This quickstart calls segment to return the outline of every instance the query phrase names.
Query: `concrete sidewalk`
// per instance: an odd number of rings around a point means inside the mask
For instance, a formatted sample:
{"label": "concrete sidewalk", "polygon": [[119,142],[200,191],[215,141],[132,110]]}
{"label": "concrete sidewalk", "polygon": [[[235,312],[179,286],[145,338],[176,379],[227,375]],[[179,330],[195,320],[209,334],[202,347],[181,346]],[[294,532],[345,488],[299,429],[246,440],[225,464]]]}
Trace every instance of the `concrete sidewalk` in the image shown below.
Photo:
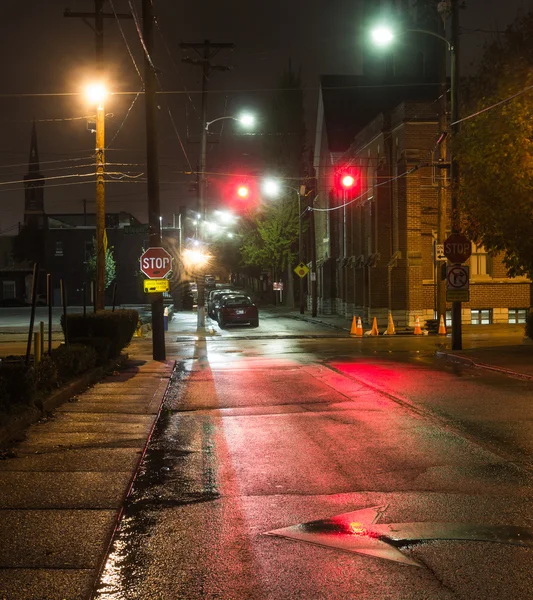
{"label": "concrete sidewalk", "polygon": [[130,359],[122,371],[113,373],[91,388],[58,408],[54,415],[31,426],[22,441],[0,457],[0,598],[10,600],[85,600],[90,596],[137,469],[158,414],[174,365],[173,361],[157,362],[151,360],[151,345],[134,343],[130,349]]}

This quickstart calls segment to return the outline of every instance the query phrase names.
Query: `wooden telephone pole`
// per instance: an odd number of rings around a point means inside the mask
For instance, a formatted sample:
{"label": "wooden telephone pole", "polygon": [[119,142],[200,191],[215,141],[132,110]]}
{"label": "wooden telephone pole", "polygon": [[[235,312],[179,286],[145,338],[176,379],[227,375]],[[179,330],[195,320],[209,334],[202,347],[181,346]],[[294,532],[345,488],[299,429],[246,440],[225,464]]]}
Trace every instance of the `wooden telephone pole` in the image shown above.
{"label": "wooden telephone pole", "polygon": [[[106,227],[105,218],[105,117],[104,104],[103,100],[98,103],[96,119],[96,141],[95,145],[96,181],[96,272],[95,299],[95,308],[102,311],[105,307],[105,256],[106,252],[105,243],[105,231]],[[92,28],[95,34],[96,68],[96,77],[99,83],[103,82],[105,70],[104,55],[104,18],[115,18],[115,14],[104,13],[103,9],[105,0],[94,0],[95,8],[93,13],[87,12],[73,12],[68,9],[64,10],[64,17],[80,18]],[[132,18],[132,14],[117,14],[116,18]],[[94,26],[89,23],[88,19],[94,19]]]}
{"label": "wooden telephone pole", "polygon": [[[212,58],[222,49],[234,49],[234,43],[215,43],[205,40],[204,42],[192,43],[181,43],[180,47],[185,50],[192,49],[199,55],[199,59],[184,58],[183,61],[202,68],[202,90],[201,127],[202,125],[198,186],[198,212],[202,223],[205,219],[206,205],[206,170],[207,148],[207,92],[209,76],[212,71],[228,71],[230,67],[210,63]],[[201,273],[197,280],[197,286],[198,298],[197,302],[198,318],[198,327],[205,328],[205,273]],[[202,231],[200,226],[199,233],[201,239]]]}

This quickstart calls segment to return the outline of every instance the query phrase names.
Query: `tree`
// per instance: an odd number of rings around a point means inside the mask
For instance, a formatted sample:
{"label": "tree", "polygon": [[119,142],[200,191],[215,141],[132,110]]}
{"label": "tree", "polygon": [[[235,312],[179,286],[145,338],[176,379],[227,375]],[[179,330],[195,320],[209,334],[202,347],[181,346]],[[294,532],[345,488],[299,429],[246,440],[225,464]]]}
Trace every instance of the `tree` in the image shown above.
{"label": "tree", "polygon": [[[116,275],[116,264],[112,252],[112,248],[107,247],[105,253],[105,289],[107,289],[115,279]],[[85,264],[86,271],[88,276],[91,280],[95,280],[96,276],[96,241],[93,237],[93,249],[90,256],[84,264]]]}
{"label": "tree", "polygon": [[261,213],[247,222],[243,232],[243,242],[241,246],[241,255],[245,265],[258,267],[263,270],[270,270],[276,277],[283,272],[293,261],[296,255],[293,249],[294,241],[298,236],[297,202],[294,196],[283,197],[274,201]]}
{"label": "tree", "polygon": [[532,92],[527,90],[533,85],[533,13],[528,13],[516,21],[486,48],[478,71],[470,81],[463,99],[461,113],[463,117],[473,115],[461,124],[461,129],[453,149],[460,168],[461,178],[458,193],[462,230],[474,241],[491,253],[502,252],[509,276],[526,275],[533,277],[533,118]]}

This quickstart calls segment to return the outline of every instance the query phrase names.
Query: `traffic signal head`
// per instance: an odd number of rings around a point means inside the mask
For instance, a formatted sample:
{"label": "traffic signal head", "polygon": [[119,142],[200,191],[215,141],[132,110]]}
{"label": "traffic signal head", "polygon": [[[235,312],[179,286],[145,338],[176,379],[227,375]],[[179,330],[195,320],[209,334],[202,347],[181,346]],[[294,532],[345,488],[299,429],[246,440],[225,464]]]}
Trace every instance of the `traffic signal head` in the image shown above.
{"label": "traffic signal head", "polygon": [[341,183],[344,188],[348,189],[353,187],[355,183],[355,179],[352,175],[348,174],[346,174],[341,177]]}
{"label": "traffic signal head", "polygon": [[361,173],[359,167],[348,166],[350,167],[341,167],[336,170],[334,174],[334,186],[339,192],[355,191],[361,187]]}
{"label": "traffic signal head", "polygon": [[244,185],[239,185],[237,189],[237,196],[242,199],[247,199],[249,196],[250,191],[249,190],[248,186],[243,184]]}

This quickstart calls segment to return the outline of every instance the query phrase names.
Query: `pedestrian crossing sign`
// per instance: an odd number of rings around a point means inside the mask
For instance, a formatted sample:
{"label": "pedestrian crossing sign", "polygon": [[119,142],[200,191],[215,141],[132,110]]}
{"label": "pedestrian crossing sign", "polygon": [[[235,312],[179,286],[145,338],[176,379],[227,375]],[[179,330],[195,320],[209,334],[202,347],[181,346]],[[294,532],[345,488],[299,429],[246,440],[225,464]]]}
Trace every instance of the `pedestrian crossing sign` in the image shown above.
{"label": "pedestrian crossing sign", "polygon": [[309,268],[302,262],[298,264],[294,270],[295,273],[301,278],[305,277],[309,271]]}

